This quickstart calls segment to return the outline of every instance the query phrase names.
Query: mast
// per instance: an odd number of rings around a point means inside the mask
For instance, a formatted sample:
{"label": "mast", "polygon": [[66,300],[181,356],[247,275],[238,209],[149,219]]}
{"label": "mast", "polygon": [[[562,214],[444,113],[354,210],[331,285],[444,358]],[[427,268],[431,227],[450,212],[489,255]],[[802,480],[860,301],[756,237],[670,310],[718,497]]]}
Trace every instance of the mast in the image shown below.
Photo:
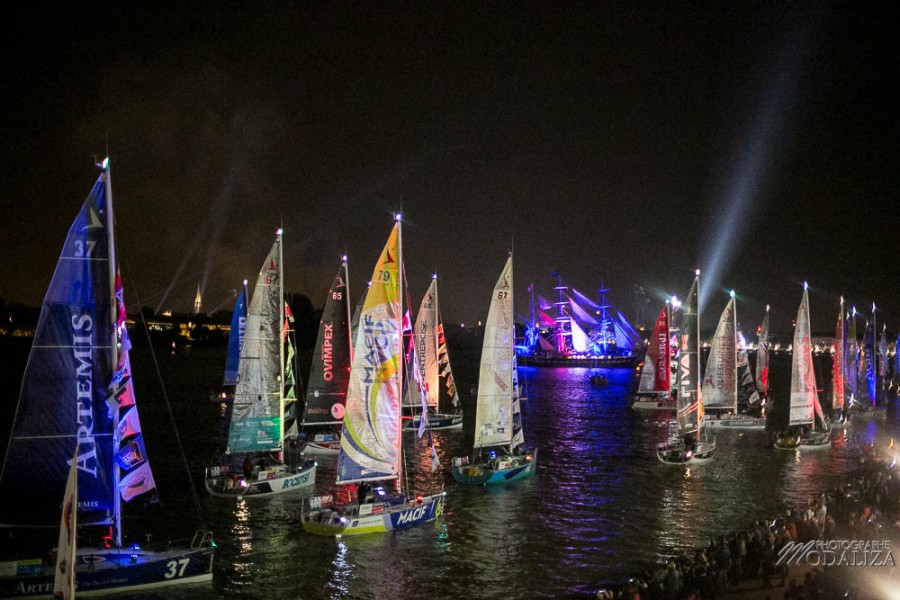
{"label": "mast", "polygon": [[871,362],[873,366],[873,370],[874,384],[871,389],[872,389],[873,396],[871,400],[873,406],[878,406],[878,355],[876,339],[877,331],[876,304],[873,301],[872,308],[873,323],[872,330],[872,335]]}
{"label": "mast", "polygon": [[670,299],[666,298],[666,313],[667,315],[665,332],[666,336],[666,341],[665,346],[666,352],[665,365],[667,369],[667,378],[669,382],[669,388],[670,400],[673,386],[673,379],[671,375],[671,362],[672,358],[671,347],[671,329],[672,309]]}
{"label": "mast", "polygon": [[[426,383],[426,393],[434,393],[434,406],[436,411],[440,412],[440,391],[441,387],[440,378],[440,358],[439,354],[440,350],[437,337],[439,323],[442,328],[442,322],[438,297],[437,272],[432,275],[434,283],[434,310],[432,327],[433,331],[428,343],[433,346],[433,350],[438,371],[438,375],[435,381],[435,388],[432,392],[427,386],[430,382]],[[449,367],[449,353],[447,356]],[[423,369],[422,376],[426,376]],[[445,352],[446,350],[446,339],[445,341]]]}
{"label": "mast", "polygon": [[[510,438],[509,447],[509,453],[512,454],[516,443],[516,435],[515,426],[518,418],[519,430],[521,433],[521,414],[515,410],[515,406],[519,404],[518,394],[516,389],[513,384],[516,378],[515,369],[515,362],[510,370],[509,380],[507,381],[510,390],[511,408],[512,413],[511,418],[511,422],[513,426],[513,433]],[[513,362],[515,355],[514,316],[510,321],[513,331],[509,331],[508,352]],[[513,275],[514,269],[511,267],[509,275],[509,306],[512,307],[512,315],[515,315],[514,302],[514,282]],[[510,249],[510,262],[512,263],[513,257],[513,253]]]}
{"label": "mast", "polygon": [[[569,322],[568,312],[564,308],[566,303],[563,299],[564,290],[568,287],[563,286],[560,272],[556,271],[550,275],[557,277],[557,286],[554,288],[557,292],[557,302],[555,303],[557,311],[557,315],[555,320],[557,324],[557,351],[561,354],[569,354],[569,350],[566,338],[571,336],[571,325]],[[570,326],[566,328],[567,323]]]}
{"label": "mast", "polygon": [[276,232],[279,243],[278,253],[279,265],[278,281],[279,313],[278,329],[279,351],[279,375],[278,382],[279,404],[279,444],[280,448],[278,452],[279,462],[283,462],[285,405],[284,398],[285,377],[284,362],[285,331],[284,330],[285,321],[283,281],[284,280],[283,251],[283,229],[279,228]]}
{"label": "mast", "polygon": [[533,280],[529,287],[529,290],[531,298],[530,312],[531,324],[531,328],[536,331],[537,327],[535,317],[535,308],[534,293]]}
{"label": "mast", "polygon": [[[398,232],[398,288],[400,292],[398,295],[399,309],[398,315],[401,320],[401,324],[398,328],[397,335],[399,336],[398,347],[400,350],[400,361],[402,364],[404,355],[403,344],[403,328],[402,323],[404,312],[403,308],[404,292],[404,279],[405,271],[403,259],[402,228],[402,214],[398,212],[395,216]],[[397,437],[397,471],[398,475],[395,481],[396,491],[402,494],[403,490],[403,484],[401,475],[403,463],[402,440],[402,411],[397,410],[398,425],[398,429],[401,433]],[[400,396],[402,399],[403,382],[406,368],[402,366],[397,369],[398,383],[398,389],[402,391]]]}
{"label": "mast", "polygon": [[694,376],[694,384],[695,388],[694,392],[697,404],[697,430],[696,434],[698,441],[701,436],[703,412],[701,382],[700,375],[701,353],[700,330],[700,284],[699,280],[700,274],[700,269],[696,269],[697,292],[696,305],[696,341],[695,345],[696,349],[696,372]]}
{"label": "mast", "polygon": [[844,299],[841,295],[835,342],[835,351],[833,360],[832,395],[832,412],[836,409],[844,410],[845,400],[845,386],[846,352],[847,350],[844,305]]}
{"label": "mast", "polygon": [[738,377],[737,373],[738,357],[738,338],[737,334],[738,328],[738,322],[736,310],[736,305],[735,292],[733,289],[729,291],[732,304],[732,311],[734,323],[733,331],[734,339],[733,349],[735,370],[734,377],[734,404],[733,411],[736,416],[738,413]]}
{"label": "mast", "polygon": [[342,262],[342,266],[344,273],[344,286],[346,297],[347,332],[349,340],[349,355],[351,365],[352,363],[353,355],[354,347],[353,349],[352,329],[351,325],[352,321],[350,306],[349,277],[348,256],[345,254],[341,256]]}
{"label": "mast", "polygon": [[[108,157],[100,164],[106,181],[105,192],[107,219],[109,288],[109,300],[111,308],[117,306],[115,295],[116,265],[115,250],[113,202],[111,179],[109,161]],[[119,485],[121,478],[121,468],[113,459],[113,489],[114,523],[113,538],[117,547],[122,547],[122,516],[121,497],[119,491]],[[111,348],[111,367],[113,371],[118,363],[118,348],[116,336],[113,334]],[[114,434],[112,457],[117,456],[120,448],[120,442]],[[114,424],[119,422],[119,408],[118,403],[114,403],[112,420]],[[111,321],[108,325],[115,331],[117,310],[110,310]]]}

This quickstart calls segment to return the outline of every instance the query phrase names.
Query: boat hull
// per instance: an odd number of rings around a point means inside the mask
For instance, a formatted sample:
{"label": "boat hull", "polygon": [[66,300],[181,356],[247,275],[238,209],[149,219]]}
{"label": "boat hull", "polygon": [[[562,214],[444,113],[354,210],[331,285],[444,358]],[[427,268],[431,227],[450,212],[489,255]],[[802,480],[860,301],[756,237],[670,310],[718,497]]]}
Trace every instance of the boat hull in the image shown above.
{"label": "boat hull", "polygon": [[330,433],[316,433],[306,438],[303,452],[312,455],[337,455],[340,449],[341,439],[341,431],[337,430]]}
{"label": "boat hull", "polygon": [[279,469],[272,471],[261,471],[254,479],[248,480],[241,476],[233,476],[226,472],[207,470],[208,475],[205,481],[206,489],[211,495],[219,497],[256,497],[271,496],[307,488],[314,485],[317,465],[314,461],[309,461],[300,467]]}
{"label": "boat hull", "polygon": [[395,504],[381,503],[355,505],[335,510],[326,508],[313,510],[300,515],[303,529],[310,534],[328,536],[361,535],[379,533],[408,528],[433,521],[443,513],[445,494],[441,493],[421,498],[408,498],[404,502]]}
{"label": "boat hull", "polygon": [[[429,414],[428,419],[430,430],[462,429],[463,423],[463,418],[462,413],[454,414],[437,413],[433,414]],[[417,430],[420,425],[421,419],[420,415],[416,415],[413,419],[404,421],[403,426],[403,430]]]}
{"label": "boat hull", "polygon": [[455,466],[451,472],[454,480],[461,484],[472,485],[490,485],[503,484],[523,479],[531,476],[536,472],[537,458],[537,451],[535,448],[530,454],[496,459],[487,464],[483,463]]}
{"label": "boat hull", "polygon": [[766,417],[755,417],[743,415],[724,415],[720,417],[710,416],[705,417],[704,421],[704,425],[713,429],[720,429],[725,430],[730,429],[753,430],[765,430],[767,421]]}
{"label": "boat hull", "polygon": [[631,408],[637,410],[652,410],[675,411],[678,403],[667,395],[638,395],[632,402]]}
{"label": "boat hull", "polygon": [[604,368],[624,368],[633,369],[638,361],[638,357],[633,355],[628,356],[594,357],[552,356],[516,356],[518,366],[550,367],[581,367]]}
{"label": "boat hull", "polygon": [[[208,546],[194,549],[174,549],[162,552],[122,549],[79,549],[76,570],[76,593],[79,597],[113,594],[121,594],[173,585],[212,582],[213,549]],[[39,566],[40,572],[10,577],[0,577],[0,597],[6,598],[31,597],[52,597],[54,582],[54,566]]]}
{"label": "boat hull", "polygon": [[657,448],[657,456],[659,460],[665,464],[674,464],[678,465],[691,464],[702,464],[708,462],[713,458],[716,448],[716,444],[714,440],[713,442],[701,442],[697,444],[696,449],[690,451],[683,443],[669,444],[660,444]]}
{"label": "boat hull", "polygon": [[321,456],[322,455],[331,455],[335,456],[339,453],[340,447],[340,441],[322,442],[316,442],[312,441],[308,442],[304,450],[306,454]]}
{"label": "boat hull", "polygon": [[830,448],[832,435],[830,428],[824,432],[816,432],[810,435],[779,435],[774,442],[774,448],[781,450],[818,450]]}

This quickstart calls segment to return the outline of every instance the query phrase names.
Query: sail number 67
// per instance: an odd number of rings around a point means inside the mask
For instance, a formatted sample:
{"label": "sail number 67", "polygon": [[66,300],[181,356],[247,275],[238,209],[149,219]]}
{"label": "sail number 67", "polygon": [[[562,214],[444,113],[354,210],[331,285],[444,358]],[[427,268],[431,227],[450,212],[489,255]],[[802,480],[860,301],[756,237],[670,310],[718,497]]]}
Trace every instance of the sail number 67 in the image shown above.
{"label": "sail number 67", "polygon": [[498,291],[497,298],[499,300],[505,300],[508,296],[509,292],[505,291]]}
{"label": "sail number 67", "polygon": [[170,561],[165,566],[169,569],[165,574],[165,579],[170,579],[174,577],[179,577],[183,576],[185,570],[190,561],[190,558],[182,558],[182,559]]}

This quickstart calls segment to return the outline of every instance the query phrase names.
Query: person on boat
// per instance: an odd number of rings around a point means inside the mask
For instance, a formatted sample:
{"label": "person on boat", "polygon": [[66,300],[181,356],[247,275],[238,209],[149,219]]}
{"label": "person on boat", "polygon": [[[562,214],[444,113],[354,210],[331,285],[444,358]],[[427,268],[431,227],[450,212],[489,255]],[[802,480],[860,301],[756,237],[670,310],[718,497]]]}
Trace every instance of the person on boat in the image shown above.
{"label": "person on boat", "polygon": [[245,481],[249,481],[251,479],[252,471],[252,464],[249,455],[246,455],[242,467]]}
{"label": "person on boat", "polygon": [[691,451],[695,450],[696,442],[695,438],[692,434],[688,434],[684,436],[684,444],[686,448]]}
{"label": "person on boat", "polygon": [[369,493],[369,485],[365,483],[361,483],[358,488],[357,492],[359,504],[363,504],[367,501]]}

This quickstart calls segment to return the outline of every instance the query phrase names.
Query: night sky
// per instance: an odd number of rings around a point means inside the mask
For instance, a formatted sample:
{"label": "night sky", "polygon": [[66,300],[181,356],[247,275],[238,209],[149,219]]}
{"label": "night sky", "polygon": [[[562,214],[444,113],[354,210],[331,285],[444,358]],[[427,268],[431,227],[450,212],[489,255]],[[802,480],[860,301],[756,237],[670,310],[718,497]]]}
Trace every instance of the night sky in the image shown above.
{"label": "night sky", "polygon": [[362,290],[399,209],[405,213],[404,256],[415,306],[437,271],[445,321],[470,323],[485,318],[491,290],[510,250],[514,248],[517,313],[527,315],[527,285],[549,295],[559,269],[566,283],[588,294],[605,284],[612,300],[633,318],[641,305],[648,324],[668,294],[686,295],[696,267],[702,269],[703,326],[712,330],[731,288],[737,289],[739,321],[754,329],[769,302],[773,329],[789,332],[805,279],[810,282],[813,329],[833,329],[840,293],[861,307],[876,302],[890,330],[900,325],[898,76],[897,21],[887,3],[816,3],[805,9],[783,3],[593,3],[575,8],[559,3],[214,3],[175,8],[133,2],[104,11],[98,6],[20,7],[21,17],[4,19],[3,45],[0,297],[8,303],[40,304],[67,230],[97,176],[93,158],[110,154],[120,256],[128,305],[188,311],[200,283],[206,310],[230,309],[242,278],[254,279],[280,225],[284,227],[287,290],[306,294],[320,307],[345,251],[350,257],[351,295]]}

